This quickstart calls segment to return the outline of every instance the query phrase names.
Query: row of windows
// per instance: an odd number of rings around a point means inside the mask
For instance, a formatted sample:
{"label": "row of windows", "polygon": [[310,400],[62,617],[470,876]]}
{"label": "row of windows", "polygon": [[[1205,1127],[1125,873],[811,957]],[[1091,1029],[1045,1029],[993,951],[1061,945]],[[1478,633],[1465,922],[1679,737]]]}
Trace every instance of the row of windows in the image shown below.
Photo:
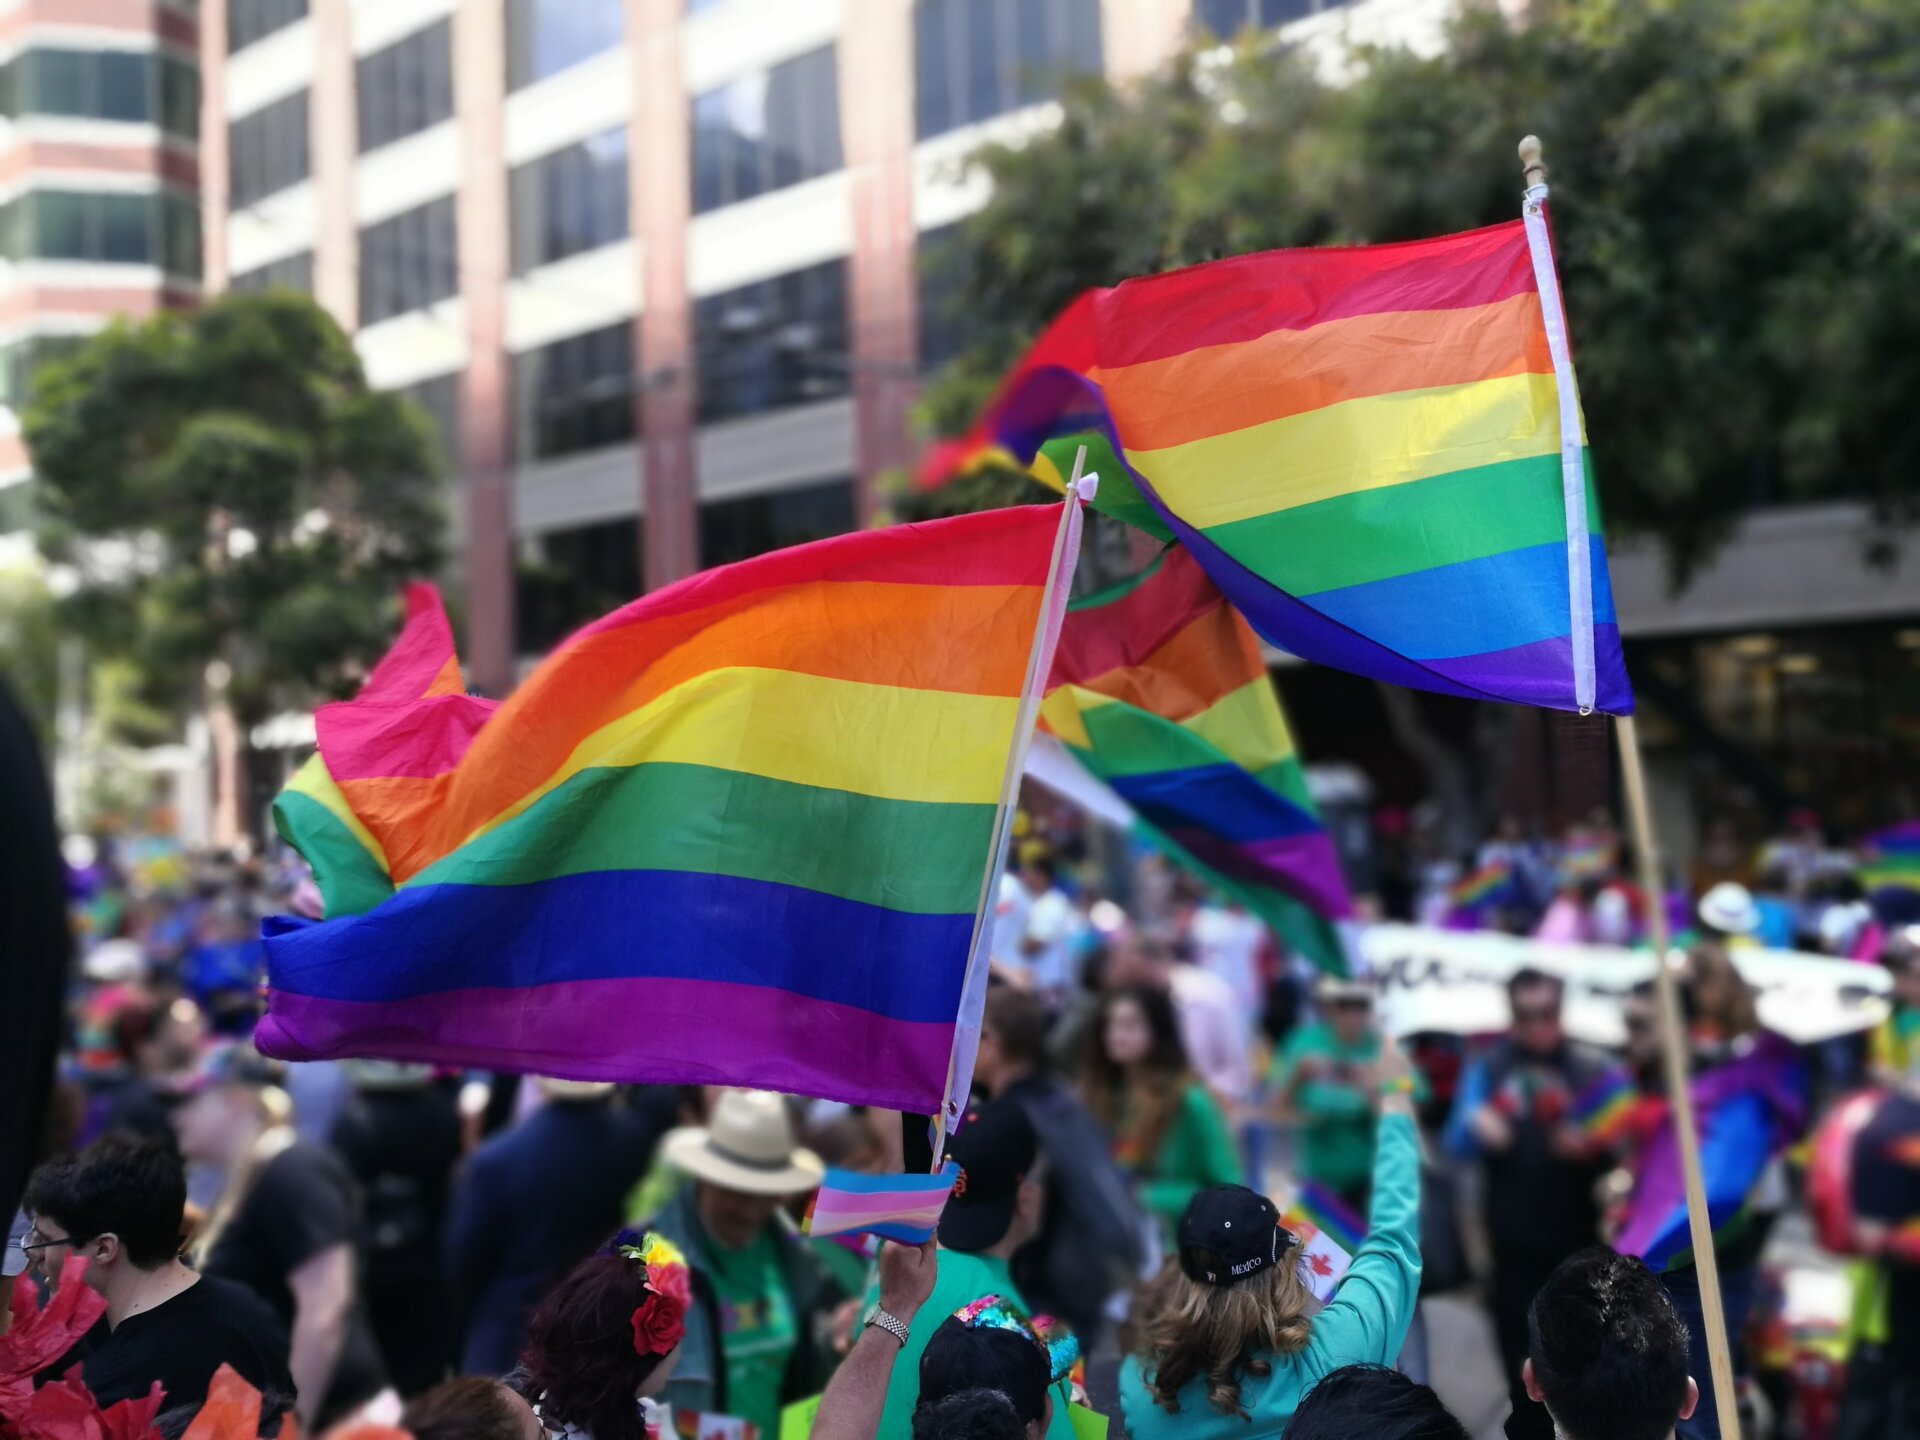
{"label": "row of windows", "polygon": [[304,251],[278,259],[231,277],[228,285],[231,290],[246,293],[262,293],[277,289],[287,289],[311,295],[313,291],[313,256],[311,251]]}
{"label": "row of windows", "polygon": [[622,0],[507,0],[505,16],[508,91],[518,90],[567,69],[622,43]]}
{"label": "row of windows", "polygon": [[431,420],[449,470],[455,469],[460,451],[461,389],[461,373],[452,372],[399,387],[397,392],[421,406]]}
{"label": "row of windows", "polygon": [[629,234],[629,183],[627,130],[621,125],[517,167],[509,175],[512,273],[521,277],[536,267],[621,240]]}
{"label": "row of windows", "polygon": [[235,52],[303,19],[308,14],[308,0],[229,0],[227,20],[229,53]]}
{"label": "row of windows", "polygon": [[356,78],[359,151],[363,154],[452,118],[454,111],[451,19],[443,19],[358,60]]}
{"label": "row of windows", "polygon": [[454,296],[459,288],[456,211],[453,196],[445,196],[361,230],[359,248],[359,317],[362,324],[371,325]]}
{"label": "row of windows", "polygon": [[188,197],[164,193],[75,192],[44,190],[26,192],[0,206],[0,257],[10,260],[43,259],[158,265],[171,274],[199,279],[201,266],[200,221],[198,205]]}
{"label": "row of windows", "polygon": [[229,123],[229,198],[233,209],[245,208],[274,193],[305,180],[310,175],[309,108],[308,90],[302,89]]}
{"label": "row of windows", "polygon": [[1232,39],[1246,29],[1268,29],[1343,7],[1352,0],[1196,0],[1196,17],[1200,23],[1222,39]]}
{"label": "row of windows", "polygon": [[845,261],[836,260],[696,300],[694,308],[694,340],[698,381],[698,416],[703,421],[754,414],[843,394],[849,390],[846,272]]}
{"label": "row of windows", "polygon": [[512,363],[516,445],[522,460],[545,459],[631,441],[638,434],[636,377],[636,332],[633,322],[624,321],[514,356]]}
{"label": "row of windows", "polygon": [[843,166],[834,49],[828,46],[697,96],[692,105],[692,203],[697,214],[836,171]]}
{"label": "row of windows", "polygon": [[[517,568],[515,594],[516,642],[520,654],[542,654],[579,626],[631,601],[642,592],[641,557],[645,522],[639,517],[627,517],[540,535],[525,545]],[[799,489],[706,502],[698,508],[700,563],[706,567],[728,564],[775,550],[848,532],[855,524],[854,485],[844,478]]]}
{"label": "row of windows", "polygon": [[1098,73],[1102,65],[1100,0],[918,0],[914,15],[917,136],[927,138],[1057,95],[1060,77],[1071,72]]}
{"label": "row of windows", "polygon": [[190,138],[198,137],[200,101],[199,76],[195,64],[175,56],[152,51],[72,50],[46,48],[22,51],[0,64],[0,114],[9,118],[36,115],[157,124],[170,133]]}

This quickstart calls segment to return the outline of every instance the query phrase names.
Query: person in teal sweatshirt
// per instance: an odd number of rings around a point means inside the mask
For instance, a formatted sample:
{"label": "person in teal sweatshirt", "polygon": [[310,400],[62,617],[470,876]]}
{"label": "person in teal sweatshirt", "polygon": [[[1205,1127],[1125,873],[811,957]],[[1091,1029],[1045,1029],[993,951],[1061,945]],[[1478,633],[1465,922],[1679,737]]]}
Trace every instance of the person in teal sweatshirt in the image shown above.
{"label": "person in teal sweatshirt", "polygon": [[1392,1364],[1406,1337],[1417,1296],[1421,1264],[1418,1242],[1419,1156],[1412,1101],[1413,1074],[1404,1054],[1391,1040],[1382,1043],[1377,1082],[1379,1116],[1368,1235],[1329,1305],[1309,1318],[1309,1291],[1297,1272],[1296,1239],[1280,1225],[1272,1202],[1240,1187],[1216,1187],[1197,1194],[1180,1220],[1179,1247],[1142,1298],[1138,1348],[1123,1364],[1119,1394],[1127,1433],[1136,1440],[1253,1440],[1280,1435],[1308,1389],[1333,1370],[1355,1363]]}

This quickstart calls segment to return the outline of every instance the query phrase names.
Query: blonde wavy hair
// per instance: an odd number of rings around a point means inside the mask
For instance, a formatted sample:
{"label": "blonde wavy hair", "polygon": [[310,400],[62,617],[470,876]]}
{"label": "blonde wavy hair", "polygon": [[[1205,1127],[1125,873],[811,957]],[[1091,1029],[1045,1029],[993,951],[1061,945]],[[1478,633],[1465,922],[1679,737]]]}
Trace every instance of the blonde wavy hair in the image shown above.
{"label": "blonde wavy hair", "polygon": [[1217,1286],[1192,1281],[1171,1256],[1140,1297],[1135,1334],[1144,1379],[1157,1404],[1169,1413],[1179,1413],[1179,1392],[1197,1378],[1204,1378],[1210,1406],[1221,1415],[1249,1418],[1239,1399],[1243,1378],[1270,1375],[1273,1358],[1302,1350],[1309,1337],[1308,1290],[1298,1271],[1295,1254],[1287,1253],[1281,1262],[1233,1285]]}

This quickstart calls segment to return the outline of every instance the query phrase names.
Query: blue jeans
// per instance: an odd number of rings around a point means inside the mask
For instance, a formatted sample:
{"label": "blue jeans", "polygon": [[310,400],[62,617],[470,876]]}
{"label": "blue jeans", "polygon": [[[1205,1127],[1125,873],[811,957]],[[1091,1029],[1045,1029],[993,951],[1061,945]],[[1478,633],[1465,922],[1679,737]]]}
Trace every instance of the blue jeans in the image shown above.
{"label": "blue jeans", "polygon": [[[1661,1276],[1663,1285],[1689,1331],[1688,1371],[1700,1389],[1699,1401],[1692,1418],[1676,1425],[1678,1440],[1718,1440],[1720,1433],[1697,1272],[1690,1269]],[[1745,1373],[1745,1358],[1741,1338],[1752,1304],[1755,1275],[1752,1264],[1719,1270],[1722,1300],[1736,1377]]]}

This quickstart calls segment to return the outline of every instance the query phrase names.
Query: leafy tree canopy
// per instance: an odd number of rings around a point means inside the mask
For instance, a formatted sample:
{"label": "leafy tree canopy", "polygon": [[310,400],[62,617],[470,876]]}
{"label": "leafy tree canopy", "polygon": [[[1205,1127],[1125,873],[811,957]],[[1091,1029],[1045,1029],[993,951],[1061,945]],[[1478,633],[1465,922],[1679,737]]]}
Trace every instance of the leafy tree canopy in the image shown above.
{"label": "leafy tree canopy", "polygon": [[[989,147],[974,159],[994,180],[992,203],[966,222],[944,263],[974,343],[927,392],[923,418],[939,434],[964,430],[1009,360],[1081,288],[1251,250],[1419,238],[1514,218],[1519,209],[1518,137],[1539,132],[1551,170],[1556,236],[1586,411],[1611,529],[1657,535],[1681,577],[1756,503],[1845,498],[1868,502],[1880,542],[1916,511],[1920,429],[1910,421],[1920,359],[1920,6],[1901,0],[1533,0],[1524,26],[1477,7],[1457,22],[1439,57],[1369,49],[1347,57],[1343,83],[1329,83],[1307,55],[1251,38],[1229,55],[1195,50],[1159,78],[1125,89],[1088,81],[1067,94],[1059,127],[1022,145]],[[918,502],[931,508],[1007,502],[1026,482],[1006,474]]]}
{"label": "leafy tree canopy", "polygon": [[445,527],[439,495],[444,465],[431,422],[411,401],[369,388],[350,340],[312,300],[285,291],[262,296],[228,295],[194,315],[162,314],[139,324],[119,323],[37,373],[24,427],[39,486],[40,545],[50,559],[76,566],[81,582],[62,617],[87,637],[92,656],[134,658],[150,693],[185,704],[209,661],[226,662],[229,699],[244,722],[345,689],[390,636],[400,582],[430,572],[439,562]]}

